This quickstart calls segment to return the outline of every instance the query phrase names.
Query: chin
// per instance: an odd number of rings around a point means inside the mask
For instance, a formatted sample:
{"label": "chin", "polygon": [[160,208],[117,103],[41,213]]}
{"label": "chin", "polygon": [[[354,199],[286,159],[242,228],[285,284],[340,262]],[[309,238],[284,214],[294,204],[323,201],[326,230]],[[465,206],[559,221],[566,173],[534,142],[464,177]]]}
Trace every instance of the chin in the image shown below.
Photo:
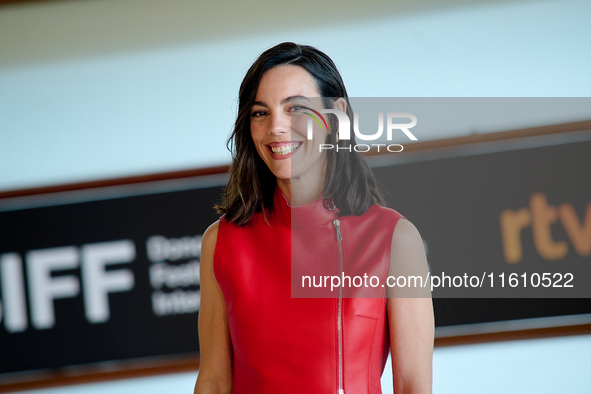
{"label": "chin", "polygon": [[274,174],[278,180],[290,180],[291,178],[291,174],[289,173],[274,173]]}
{"label": "chin", "polygon": [[277,169],[272,169],[271,171],[275,176],[278,179],[286,180],[291,178],[291,174],[292,174],[291,168],[275,168]]}

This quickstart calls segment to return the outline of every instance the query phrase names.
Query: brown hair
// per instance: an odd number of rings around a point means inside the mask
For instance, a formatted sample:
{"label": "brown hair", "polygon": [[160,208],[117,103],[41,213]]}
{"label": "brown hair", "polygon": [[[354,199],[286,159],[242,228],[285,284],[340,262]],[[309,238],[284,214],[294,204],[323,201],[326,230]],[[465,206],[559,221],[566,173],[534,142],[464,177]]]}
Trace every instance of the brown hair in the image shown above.
{"label": "brown hair", "polygon": [[[229,137],[227,145],[234,159],[229,171],[229,179],[220,204],[216,206],[219,213],[225,214],[225,219],[238,225],[245,225],[254,214],[267,208],[272,211],[273,197],[277,180],[257,152],[251,137],[250,126],[250,112],[255,99],[260,81],[264,73],[274,67],[281,65],[294,65],[302,67],[315,79],[317,87],[327,106],[331,105],[329,98],[344,98],[347,104],[347,114],[351,120],[353,114],[343,80],[335,64],[326,54],[311,46],[285,42],[269,49],[261,54],[248,71],[240,87],[238,113],[233,132]],[[362,215],[373,203],[383,205],[384,201],[373,173],[361,154],[351,149],[351,153],[337,154],[336,149],[329,149],[327,153],[327,163],[324,196],[326,202],[333,203],[340,211],[340,216],[351,215]],[[337,146],[346,148],[357,145],[352,132],[350,140],[339,140]],[[336,144],[336,132],[328,136],[327,143]],[[336,130],[336,117],[331,116],[331,129]]]}

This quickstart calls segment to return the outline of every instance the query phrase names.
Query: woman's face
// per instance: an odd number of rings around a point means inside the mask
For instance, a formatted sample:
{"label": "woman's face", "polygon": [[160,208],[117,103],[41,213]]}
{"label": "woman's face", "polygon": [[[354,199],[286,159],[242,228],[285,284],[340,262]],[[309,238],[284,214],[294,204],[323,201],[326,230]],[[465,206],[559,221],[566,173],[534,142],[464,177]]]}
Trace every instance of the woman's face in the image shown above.
{"label": "woman's face", "polygon": [[289,65],[275,67],[266,72],[261,79],[254,103],[251,110],[251,134],[256,150],[272,172],[278,179],[295,181],[317,182],[324,177],[326,154],[319,151],[319,145],[326,142],[327,130],[314,124],[313,139],[307,140],[307,134],[308,116],[303,112],[311,112],[309,108],[320,111],[322,103],[314,78],[302,67]]}

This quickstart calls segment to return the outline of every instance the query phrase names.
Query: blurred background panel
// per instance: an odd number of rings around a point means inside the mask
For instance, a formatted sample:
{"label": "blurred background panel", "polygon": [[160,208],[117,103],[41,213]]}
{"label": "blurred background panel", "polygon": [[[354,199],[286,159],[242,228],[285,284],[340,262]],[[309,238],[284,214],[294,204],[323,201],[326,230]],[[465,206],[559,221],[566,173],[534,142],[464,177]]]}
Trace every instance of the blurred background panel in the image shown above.
{"label": "blurred background panel", "polygon": [[[0,190],[210,166],[230,161],[224,144],[234,122],[238,87],[250,63],[266,48],[285,40],[314,45],[328,53],[340,68],[351,96],[414,97],[589,97],[591,55],[587,48],[591,28],[587,20],[591,7],[588,1],[489,1],[457,0],[444,3],[432,1],[357,1],[249,2],[229,1],[81,0],[16,2],[0,5]],[[460,128],[429,137],[438,138],[472,133],[474,129]]]}
{"label": "blurred background panel", "polygon": [[[196,169],[228,165],[230,157],[224,146],[236,116],[238,87],[249,66],[262,51],[284,40],[316,46],[332,57],[341,71],[351,97],[591,97],[591,52],[587,49],[591,38],[591,1],[519,1],[451,0],[444,3],[432,0],[366,1],[222,1],[214,2],[179,0],[72,0],[68,1],[0,1],[0,192],[7,196],[24,189],[182,171],[197,175]],[[440,341],[434,357],[434,391],[439,393],[548,392],[590,392],[591,386],[587,373],[591,343],[589,335],[498,342],[498,336],[474,336],[473,342],[497,341],[489,344],[462,344]],[[30,391],[36,393],[56,393],[191,392],[196,375],[196,327],[187,358],[142,364],[143,377],[119,372],[120,364],[102,363],[94,376],[68,379],[79,374],[75,368],[60,372],[62,380],[45,380],[48,385],[116,380]],[[561,111],[531,112],[524,122],[490,118],[464,122],[453,128],[433,129],[419,138],[422,142],[591,120],[589,110],[572,106]],[[194,232],[187,223],[171,230],[170,237],[199,236],[214,213],[197,214]],[[6,349],[0,349],[1,365],[14,366]],[[17,250],[6,239],[0,240],[0,253]],[[384,393],[391,392],[391,373],[383,374]],[[135,243],[139,251],[152,233],[147,230]],[[581,187],[579,198],[589,202],[588,186]],[[73,327],[85,321],[82,314],[69,321]],[[83,310],[80,298],[67,313]],[[34,354],[37,348],[32,342],[21,352]],[[190,186],[158,186],[160,191]],[[23,384],[10,386],[19,389],[35,387]],[[205,186],[222,184],[217,178]],[[57,360],[50,353],[44,359]]]}

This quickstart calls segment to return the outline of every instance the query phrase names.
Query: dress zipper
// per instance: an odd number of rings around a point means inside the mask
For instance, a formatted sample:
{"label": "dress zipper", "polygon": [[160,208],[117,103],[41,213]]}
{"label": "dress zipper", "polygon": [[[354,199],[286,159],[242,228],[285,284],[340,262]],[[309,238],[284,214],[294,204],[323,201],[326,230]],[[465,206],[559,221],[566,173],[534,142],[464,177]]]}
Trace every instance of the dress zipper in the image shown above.
{"label": "dress zipper", "polygon": [[[338,334],[338,375],[339,381],[338,394],[344,394],[343,383],[343,371],[342,358],[343,358],[342,341],[342,283],[339,287],[338,304],[337,326]],[[338,243],[339,253],[339,262],[340,276],[342,279],[343,271],[343,264],[342,241],[342,236],[340,226],[340,220],[336,218],[333,222],[336,231],[336,235]]]}

